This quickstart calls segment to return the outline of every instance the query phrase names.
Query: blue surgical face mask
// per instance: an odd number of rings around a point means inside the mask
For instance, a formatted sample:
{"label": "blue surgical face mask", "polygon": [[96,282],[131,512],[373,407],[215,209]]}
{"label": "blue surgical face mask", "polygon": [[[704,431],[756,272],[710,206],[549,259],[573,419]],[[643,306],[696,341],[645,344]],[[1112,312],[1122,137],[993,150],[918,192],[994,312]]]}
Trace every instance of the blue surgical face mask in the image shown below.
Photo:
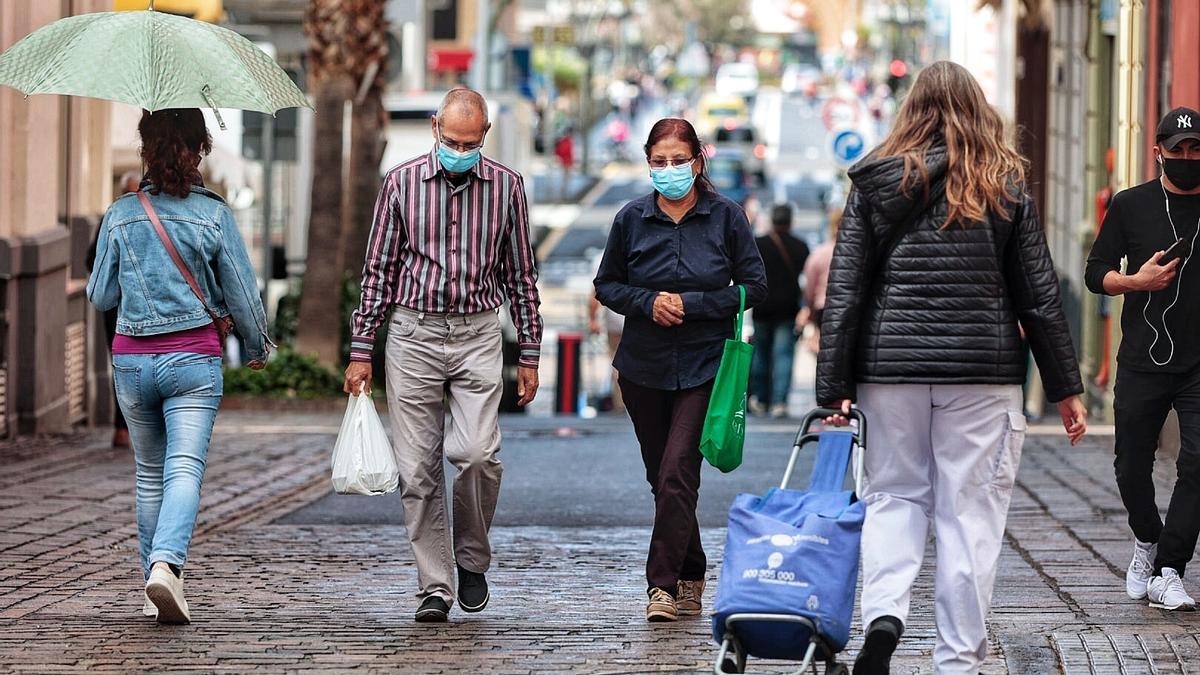
{"label": "blue surgical face mask", "polygon": [[655,169],[651,169],[652,182],[656,190],[668,199],[677,200],[687,195],[692,188],[695,180],[695,176],[692,171],[692,161],[686,164]]}
{"label": "blue surgical face mask", "polygon": [[438,149],[438,157],[445,170],[451,173],[464,173],[472,169],[479,162],[481,155],[481,151],[477,148],[473,150],[465,152],[456,151],[450,148],[443,142],[439,142]]}

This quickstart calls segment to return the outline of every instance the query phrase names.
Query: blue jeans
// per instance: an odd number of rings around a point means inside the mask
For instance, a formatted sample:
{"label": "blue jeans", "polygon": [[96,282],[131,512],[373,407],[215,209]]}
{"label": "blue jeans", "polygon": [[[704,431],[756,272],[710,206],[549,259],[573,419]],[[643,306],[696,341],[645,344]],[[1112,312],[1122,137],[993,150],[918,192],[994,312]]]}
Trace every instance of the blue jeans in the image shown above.
{"label": "blue jeans", "polygon": [[159,561],[183,568],[199,507],[201,485],[211,435],[223,389],[221,358],[190,353],[170,353],[155,355],[113,355],[114,381],[118,402],[127,421],[136,462],[136,505],[141,564],[147,579],[152,564]]}
{"label": "blue jeans", "polygon": [[750,393],[764,405],[786,404],[791,385],[796,337],[794,331],[795,323],[794,319],[754,319],[754,352],[751,366]]}

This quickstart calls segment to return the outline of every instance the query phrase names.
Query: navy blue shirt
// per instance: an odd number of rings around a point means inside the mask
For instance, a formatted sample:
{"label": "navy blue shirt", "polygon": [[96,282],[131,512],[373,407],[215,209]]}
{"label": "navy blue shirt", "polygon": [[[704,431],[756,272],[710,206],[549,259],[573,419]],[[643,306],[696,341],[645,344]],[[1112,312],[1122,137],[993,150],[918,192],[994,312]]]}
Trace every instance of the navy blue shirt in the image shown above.
{"label": "navy blue shirt", "polygon": [[[743,208],[727,198],[698,189],[698,201],[677,225],[657,204],[656,192],[629,203],[616,215],[594,285],[599,302],[626,317],[614,365],[623,378],[642,386],[666,391],[697,387],[716,377],[725,340],[732,338],[739,305],[738,285],[745,286],[747,310],[767,297],[766,272]],[[652,318],[654,300],[661,291],[678,293],[684,301],[684,320],[679,326],[659,327]]]}

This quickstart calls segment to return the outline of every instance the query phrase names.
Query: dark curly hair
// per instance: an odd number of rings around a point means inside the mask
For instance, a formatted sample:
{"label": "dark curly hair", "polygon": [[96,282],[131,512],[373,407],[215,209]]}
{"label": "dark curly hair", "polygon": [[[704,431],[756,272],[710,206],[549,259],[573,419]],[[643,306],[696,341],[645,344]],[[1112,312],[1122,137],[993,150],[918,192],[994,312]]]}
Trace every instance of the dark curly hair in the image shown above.
{"label": "dark curly hair", "polygon": [[141,156],[145,166],[145,175],[155,186],[154,193],[164,192],[184,199],[189,195],[191,186],[200,182],[201,177],[197,167],[200,159],[212,151],[212,142],[201,111],[195,108],[167,109],[154,112],[144,111],[137,129],[142,140]]}

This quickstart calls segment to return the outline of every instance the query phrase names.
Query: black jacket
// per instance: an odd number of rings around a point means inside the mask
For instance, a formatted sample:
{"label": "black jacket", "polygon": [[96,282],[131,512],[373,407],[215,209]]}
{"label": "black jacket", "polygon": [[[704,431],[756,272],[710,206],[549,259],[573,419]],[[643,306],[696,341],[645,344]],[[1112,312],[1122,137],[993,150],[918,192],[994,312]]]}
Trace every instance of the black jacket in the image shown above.
{"label": "black jacket", "polygon": [[[779,235],[779,245],[771,235],[764,235],[755,240],[765,268],[768,292],[766,299],[755,307],[754,316],[756,320],[794,321],[801,308],[802,300],[799,280],[809,253],[807,245],[789,233]],[[781,252],[780,243],[787,250],[787,257]]]}
{"label": "black jacket", "polygon": [[[1126,270],[1134,274],[1157,251],[1166,250],[1179,236],[1194,242],[1200,234],[1200,195],[1170,194],[1168,215],[1165,189],[1157,179],[1122,191],[1115,195],[1087,260],[1085,276],[1087,286],[1093,293],[1106,294],[1102,280],[1111,271],[1120,271],[1122,258],[1127,258]],[[1134,291],[1126,293],[1120,321],[1122,333],[1117,359],[1121,369],[1166,373],[1186,373],[1200,364],[1200,341],[1194,339],[1200,332],[1200,274],[1191,268],[1192,261],[1187,261],[1187,267],[1177,268],[1178,274],[1166,288],[1158,292]]]}
{"label": "black jacket", "polygon": [[[945,197],[924,209],[885,260],[880,261],[891,235],[924,198],[926,186],[917,184],[908,197],[900,189],[904,160],[869,156],[850,170],[852,185],[832,260],[817,369],[817,397],[822,404],[856,398],[855,383],[988,384],[1021,384],[1027,372],[1017,320],[1023,326],[1051,402],[1083,392],[1075,353],[1061,305],[1058,281],[1034,204],[1027,194],[1010,207],[1010,218],[991,217],[991,222],[941,228],[948,210]],[[930,181],[940,181],[948,170],[945,147],[936,147],[925,158]]]}
{"label": "black jacket", "polygon": [[[719,368],[725,341],[733,337],[739,306],[739,292],[735,285],[744,285],[746,309],[756,306],[768,294],[764,268],[743,208],[722,195],[700,190],[696,204],[677,225],[661,210],[655,192],[630,202],[616,215],[594,284],[599,302],[626,317],[613,365],[623,378],[644,387],[669,391],[698,387],[713,379]],[[653,304],[660,291],[680,293],[684,304],[684,323],[664,328],[653,321]]]}

